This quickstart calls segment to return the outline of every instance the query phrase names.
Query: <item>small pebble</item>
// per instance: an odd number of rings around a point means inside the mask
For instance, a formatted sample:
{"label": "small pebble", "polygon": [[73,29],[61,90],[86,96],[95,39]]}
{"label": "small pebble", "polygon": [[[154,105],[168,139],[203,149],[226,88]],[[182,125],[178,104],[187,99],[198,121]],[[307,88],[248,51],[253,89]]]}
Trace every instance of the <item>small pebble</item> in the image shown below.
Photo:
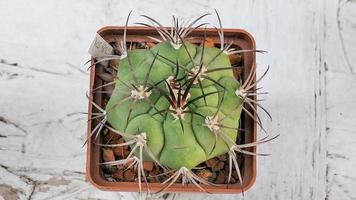
{"label": "small pebble", "polygon": [[[113,147],[113,151],[115,156],[118,156],[123,158],[127,156],[129,153],[128,149],[128,145],[124,145],[126,146],[121,146]],[[112,142],[114,143],[111,144],[120,144],[124,143],[124,139],[122,138],[119,139]]]}
{"label": "small pebble", "polygon": [[219,161],[219,160],[215,158],[211,158],[213,159],[210,159],[206,161],[206,165],[211,168],[215,166]]}
{"label": "small pebble", "polygon": [[113,178],[118,179],[123,179],[124,177],[124,173],[122,169],[118,169],[112,176]]}
{"label": "small pebble", "polygon": [[232,173],[232,178],[235,178],[233,179],[238,180],[238,178],[239,180],[238,175],[236,170],[233,170]]}
{"label": "small pebble", "polygon": [[114,59],[116,60],[110,60],[109,62],[109,66],[114,67],[116,68],[119,64],[120,60],[118,59]]}
{"label": "small pebble", "polygon": [[215,45],[214,40],[211,38],[207,37],[205,43],[205,47],[214,47]]}
{"label": "small pebble", "polygon": [[219,162],[219,163],[215,165],[212,169],[214,171],[218,171],[223,169],[224,167],[224,162]]}
{"label": "small pebble", "polygon": [[[230,184],[235,184],[236,183],[236,179],[233,177],[231,177],[230,182]],[[228,179],[228,177],[225,178]]]}
{"label": "small pebble", "polygon": [[156,45],[152,42],[146,42],[146,45],[150,48]]}
{"label": "small pebble", "polygon": [[219,156],[218,155],[218,159],[221,161],[226,161],[227,159],[227,154],[223,154]]}
{"label": "small pebble", "polygon": [[103,149],[103,158],[104,162],[108,162],[115,161],[115,157],[113,152],[112,149]]}
{"label": "small pebble", "polygon": [[135,179],[136,174],[133,170],[132,172],[132,169],[129,169],[125,171],[124,174],[124,178],[128,181],[134,181]]}
{"label": "small pebble", "polygon": [[219,172],[215,181],[216,184],[224,184],[225,182],[226,175],[225,175],[224,171],[220,171],[222,172]]}
{"label": "small pebble", "polygon": [[242,55],[240,54],[231,54],[233,55],[229,55],[230,60],[232,64],[234,64],[238,63],[242,61]]}
{"label": "small pebble", "polygon": [[143,168],[147,171],[152,171],[154,166],[153,162],[150,162],[147,161],[143,162]]}
{"label": "small pebble", "polygon": [[[110,143],[112,141],[118,140],[120,136],[112,131],[109,130],[108,132],[104,137],[104,143]],[[106,128],[105,130],[107,130]]]}
{"label": "small pebble", "polygon": [[161,177],[158,177],[156,176],[162,173],[157,167],[154,167],[154,169],[148,173],[148,178],[150,181],[151,182],[158,182],[160,178]]}
{"label": "small pebble", "polygon": [[198,170],[196,171],[196,175],[200,177],[205,180],[209,180],[210,176],[211,178],[212,176],[213,175],[211,171],[206,169],[201,169],[203,170]]}
{"label": "small pebble", "polygon": [[118,169],[114,166],[110,165],[103,165],[101,168],[104,173],[105,174],[109,174],[110,175],[116,172],[117,170]]}

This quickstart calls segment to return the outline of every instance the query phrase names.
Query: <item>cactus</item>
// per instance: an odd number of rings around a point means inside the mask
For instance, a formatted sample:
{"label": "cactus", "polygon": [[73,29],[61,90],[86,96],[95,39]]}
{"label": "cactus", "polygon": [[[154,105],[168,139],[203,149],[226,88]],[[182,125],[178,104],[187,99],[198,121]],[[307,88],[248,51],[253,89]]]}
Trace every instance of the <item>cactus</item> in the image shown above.
{"label": "cactus", "polygon": [[[114,81],[107,84],[116,85],[111,97],[104,110],[91,100],[91,102],[100,112],[93,115],[93,118],[99,119],[100,123],[94,128],[90,135],[98,136],[104,127],[120,135],[125,139],[126,143],[114,145],[97,144],[106,147],[130,145],[131,151],[126,159],[103,163],[107,165],[129,164],[137,168],[139,186],[141,192],[141,179],[147,183],[145,172],[143,168],[143,161],[152,161],[174,175],[163,182],[162,192],[181,177],[183,184],[191,183],[205,190],[199,183],[210,185],[215,185],[193,174],[192,170],[201,163],[211,158],[228,153],[230,164],[229,183],[233,166],[236,170],[241,185],[242,179],[236,157],[238,153],[256,155],[243,149],[271,140],[266,138],[250,144],[236,144],[236,139],[239,133],[239,124],[241,113],[245,112],[262,127],[261,119],[257,114],[255,104],[268,113],[260,104],[251,97],[265,93],[254,91],[255,86],[266,74],[268,70],[254,83],[253,79],[256,74],[256,69],[252,68],[247,80],[237,80],[233,75],[232,71],[233,67],[228,56],[245,52],[264,52],[257,50],[238,50],[231,48],[232,44],[226,44],[220,18],[217,12],[216,13],[220,26],[217,30],[220,38],[220,48],[214,47],[206,47],[206,34],[202,39],[202,45],[199,46],[188,41],[187,36],[197,28],[207,25],[203,23],[196,26],[194,25],[208,14],[203,15],[185,26],[181,26],[177,18],[173,17],[173,27],[169,30],[150,17],[143,15],[150,23],[137,23],[145,26],[153,27],[162,38],[150,38],[157,43],[152,48],[130,50],[126,43],[126,27],[119,47],[120,55],[101,58],[94,64],[104,61],[115,59],[120,59],[117,69],[117,75]],[[248,106],[254,111],[252,113],[244,106]],[[127,27],[130,13],[126,22]]]}

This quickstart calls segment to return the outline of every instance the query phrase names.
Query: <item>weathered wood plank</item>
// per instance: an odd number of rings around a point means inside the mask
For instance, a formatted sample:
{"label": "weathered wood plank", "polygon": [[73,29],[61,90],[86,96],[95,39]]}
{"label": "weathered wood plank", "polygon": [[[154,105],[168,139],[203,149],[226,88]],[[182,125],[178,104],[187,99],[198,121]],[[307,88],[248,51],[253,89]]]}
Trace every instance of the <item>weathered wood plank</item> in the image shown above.
{"label": "weathered wood plank", "polygon": [[356,111],[353,106],[356,102],[356,93],[354,88],[356,87],[356,67],[355,63],[356,59],[356,40],[355,36],[356,30],[356,1],[331,0],[327,2],[326,11],[328,14],[326,20],[327,26],[325,39],[326,47],[325,64],[327,79],[326,85],[327,93],[327,178],[326,199],[341,199],[350,200],[356,198],[356,193],[355,189],[356,181],[356,173],[352,166],[356,166],[355,152],[356,136],[355,132],[356,126],[355,119]]}
{"label": "weathered wood plank", "polygon": [[[355,112],[352,106],[356,95],[353,89],[356,85],[355,44],[356,2],[343,0],[293,1],[286,2],[281,0],[265,1],[261,0],[251,1],[207,1],[189,0],[168,2],[156,0],[144,1],[135,0],[113,2],[59,1],[44,1],[37,4],[29,4],[22,0],[15,0],[10,2],[0,1],[0,26],[5,28],[0,31],[0,140],[0,196],[7,199],[11,197],[23,199],[76,199],[133,199],[136,194],[104,192],[98,191],[85,181],[85,149],[81,148],[85,135],[85,118],[77,113],[86,110],[87,103],[84,95],[88,86],[88,74],[82,65],[89,57],[86,52],[95,31],[106,24],[122,25],[129,10],[134,9],[133,21],[142,20],[137,14],[148,14],[169,26],[172,14],[189,18],[205,12],[212,12],[214,7],[219,10],[224,26],[244,28],[255,36],[258,48],[269,51],[268,55],[259,55],[257,61],[260,74],[267,65],[271,65],[270,73],[261,84],[270,93],[263,105],[273,114],[273,122],[268,122],[267,117],[263,117],[267,129],[273,134],[282,134],[277,140],[258,148],[259,152],[271,152],[272,156],[265,158],[258,158],[258,176],[255,186],[247,192],[245,199],[356,199],[353,187],[356,183],[356,176],[351,166],[355,164]],[[236,199],[242,196],[230,195],[178,194],[175,199]],[[216,19],[212,16],[206,19],[213,25],[217,24]]]}

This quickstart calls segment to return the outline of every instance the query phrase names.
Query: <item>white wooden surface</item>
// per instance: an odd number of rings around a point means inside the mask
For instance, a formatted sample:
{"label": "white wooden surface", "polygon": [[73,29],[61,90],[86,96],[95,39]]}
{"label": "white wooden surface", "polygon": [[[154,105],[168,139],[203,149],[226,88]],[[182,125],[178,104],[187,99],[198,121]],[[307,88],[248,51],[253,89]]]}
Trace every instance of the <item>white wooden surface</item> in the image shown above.
{"label": "white wooden surface", "polygon": [[[88,75],[83,64],[89,57],[87,50],[95,31],[105,25],[122,25],[129,10],[134,9],[133,21],[140,20],[139,14],[146,14],[158,19],[165,25],[169,25],[172,14],[188,18],[218,9],[225,27],[237,27],[246,29],[254,35],[259,49],[269,50],[269,54],[257,56],[259,72],[263,71],[267,65],[271,65],[270,73],[261,84],[270,92],[265,105],[273,114],[273,122],[268,122],[264,116],[267,131],[282,135],[277,140],[257,149],[261,152],[271,152],[272,156],[258,159],[258,176],[254,187],[246,193],[245,200],[268,199],[304,199],[347,200],[356,199],[356,130],[356,36],[356,0],[287,0],[251,0],[208,1],[188,0],[173,1],[153,0],[143,2],[138,0],[116,1],[70,1],[40,0],[36,1],[14,0],[10,1],[0,0],[0,199],[10,200],[15,199],[134,199],[138,196],[133,193],[103,192],[96,189],[85,181],[85,149],[81,147],[85,137],[86,119],[77,112],[86,111],[87,103],[85,93],[88,87]],[[241,199],[239,195],[178,194],[175,199]],[[215,17],[208,17],[209,22],[216,24]]]}

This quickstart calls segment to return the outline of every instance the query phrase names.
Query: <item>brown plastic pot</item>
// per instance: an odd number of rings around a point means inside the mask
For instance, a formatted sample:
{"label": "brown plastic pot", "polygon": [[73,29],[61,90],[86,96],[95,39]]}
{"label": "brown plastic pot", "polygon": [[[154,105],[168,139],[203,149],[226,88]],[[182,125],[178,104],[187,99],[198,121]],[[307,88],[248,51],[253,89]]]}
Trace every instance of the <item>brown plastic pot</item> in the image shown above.
{"label": "brown plastic pot", "polygon": [[[88,139],[87,148],[87,153],[86,174],[89,181],[96,187],[102,190],[115,191],[122,191],[139,192],[138,182],[111,182],[106,180],[102,175],[100,167],[98,163],[102,162],[101,148],[93,143],[100,143],[100,136],[95,142],[93,137]],[[243,156],[243,165],[242,170],[243,182],[242,189],[239,183],[235,184],[220,184],[218,187],[202,185],[205,189],[211,193],[239,193],[248,189],[254,184],[256,177],[256,160],[255,156]],[[232,41],[234,46],[243,49],[255,49],[255,43],[253,37],[246,31],[239,29],[224,29],[225,41],[229,42]],[[149,42],[152,40],[145,36],[153,36],[158,38],[158,34],[154,29],[143,27],[128,27],[127,32],[127,42]],[[257,129],[257,124],[246,113],[242,113],[242,127],[248,134],[243,134],[243,143],[248,143],[256,141]],[[107,42],[115,42],[114,37],[120,38],[123,33],[124,27],[112,26],[108,26],[97,31]],[[246,79],[248,74],[255,63],[255,53],[243,53],[243,78]],[[103,68],[98,65],[90,69],[90,92],[96,87],[102,84],[100,79],[96,78],[96,74],[102,72]],[[176,183],[166,190],[166,192],[203,192],[193,185],[182,186],[180,183]],[[204,35],[205,29],[198,29],[189,35],[193,40],[200,41]],[[218,35],[215,29],[206,29],[207,37],[212,38],[215,43],[219,43]],[[102,106],[102,93],[96,93],[92,96],[95,103]],[[157,191],[163,187],[158,183],[150,183],[149,188],[151,192]],[[89,135],[96,122],[88,120],[88,124],[87,135]],[[89,102],[88,113],[90,117],[93,110],[93,106]],[[256,147],[252,147],[246,150],[256,153]],[[146,185],[142,183],[143,191],[147,191]],[[235,77],[238,73],[234,71]],[[256,77],[253,77],[254,81],[256,81]],[[92,57],[92,65],[94,60]]]}

